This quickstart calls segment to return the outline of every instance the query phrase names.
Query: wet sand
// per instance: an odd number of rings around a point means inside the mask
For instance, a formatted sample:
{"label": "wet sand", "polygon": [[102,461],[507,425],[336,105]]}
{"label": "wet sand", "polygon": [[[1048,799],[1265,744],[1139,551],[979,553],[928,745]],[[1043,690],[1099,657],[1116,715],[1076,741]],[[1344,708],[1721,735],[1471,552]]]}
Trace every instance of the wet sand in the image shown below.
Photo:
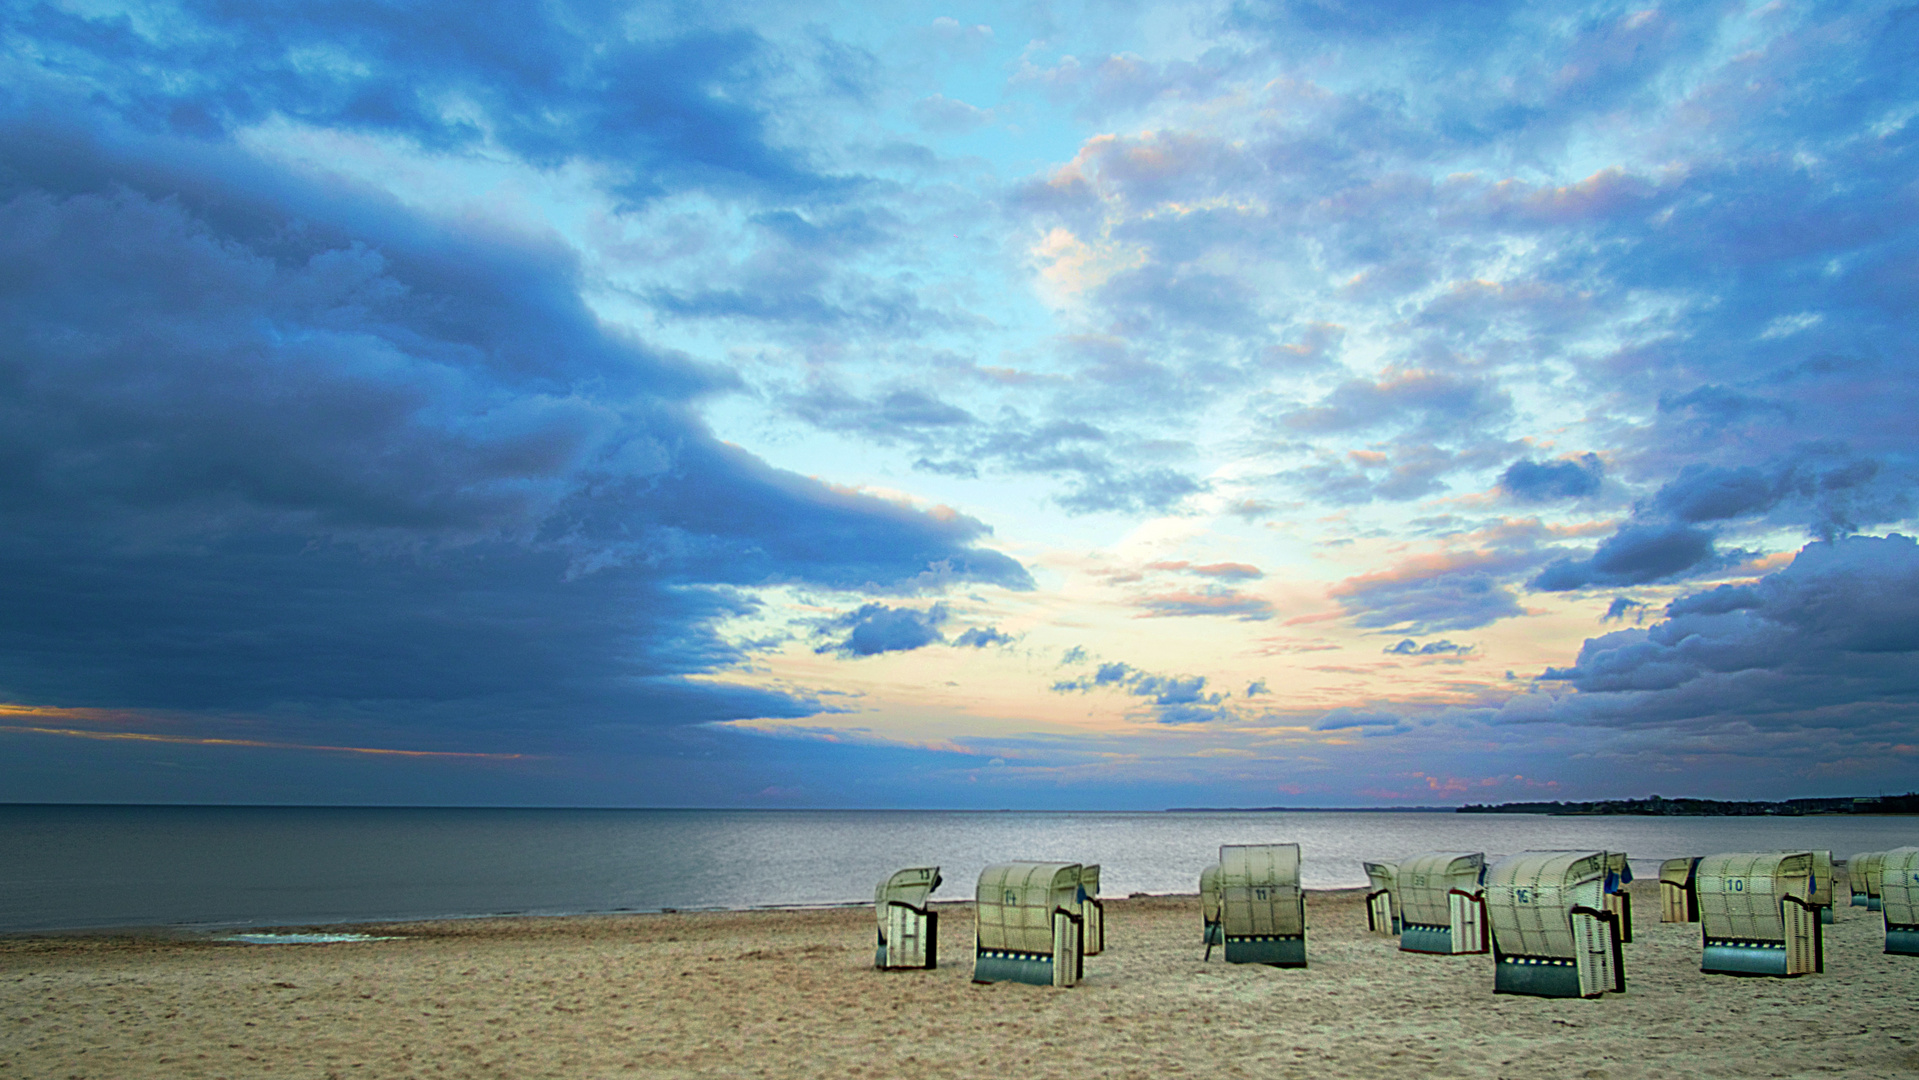
{"label": "wet sand", "polygon": [[0,939],[0,1080],[7,1078],[476,1077],[1105,1077],[1490,1077],[1677,1078],[1919,1075],[1919,958],[1884,956],[1879,915],[1842,907],[1827,937],[1827,974],[1791,980],[1702,975],[1697,925],[1659,925],[1653,882],[1635,884],[1636,941],[1625,949],[1630,992],[1589,1001],[1493,996],[1489,957],[1416,957],[1366,932],[1361,890],[1309,895],[1309,968],[1290,970],[1202,962],[1196,897],[1108,900],[1108,951],[1086,961],[1086,981],[1074,990],[971,983],[971,907],[942,904],[940,970],[880,973],[871,968],[874,918],[867,908],[466,921],[344,928],[402,939],[352,944],[252,946],[161,934]]}

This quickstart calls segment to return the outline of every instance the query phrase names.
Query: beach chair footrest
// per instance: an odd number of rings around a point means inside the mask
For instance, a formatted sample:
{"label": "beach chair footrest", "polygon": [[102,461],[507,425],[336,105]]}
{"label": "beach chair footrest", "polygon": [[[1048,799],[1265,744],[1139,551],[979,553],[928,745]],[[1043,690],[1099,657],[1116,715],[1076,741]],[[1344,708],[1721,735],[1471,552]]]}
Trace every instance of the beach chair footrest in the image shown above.
{"label": "beach chair footrest", "polygon": [[1449,955],[1454,953],[1451,930],[1450,926],[1442,926],[1404,923],[1400,932],[1400,951]]}
{"label": "beach chair footrest", "polygon": [[1887,926],[1885,952],[1889,954],[1910,955],[1919,955],[1919,926]]}
{"label": "beach chair footrest", "polygon": [[1704,948],[1701,970],[1707,973],[1743,975],[1787,976],[1788,972],[1788,951],[1783,943],[1749,942],[1708,942]]}
{"label": "beach chair footrest", "polygon": [[1560,998],[1583,998],[1577,966],[1572,959],[1514,956],[1504,956],[1495,965],[1495,993]]}
{"label": "beach chair footrest", "polygon": [[1241,937],[1228,935],[1224,939],[1225,959],[1231,963],[1255,963],[1286,967],[1303,967],[1307,965],[1305,939],[1303,935],[1261,935]]}
{"label": "beach chair footrest", "polygon": [[1054,983],[1054,959],[1048,954],[1023,953],[1000,950],[980,950],[976,956],[973,982],[980,983],[1002,982],[1017,982],[1051,987]]}

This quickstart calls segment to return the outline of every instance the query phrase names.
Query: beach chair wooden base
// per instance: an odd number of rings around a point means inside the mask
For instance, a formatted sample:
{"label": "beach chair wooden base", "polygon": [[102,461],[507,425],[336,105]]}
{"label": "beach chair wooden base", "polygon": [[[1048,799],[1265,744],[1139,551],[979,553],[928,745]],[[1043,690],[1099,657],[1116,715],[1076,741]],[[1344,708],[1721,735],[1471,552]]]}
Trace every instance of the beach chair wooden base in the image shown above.
{"label": "beach chair wooden base", "polygon": [[1433,954],[1454,954],[1454,949],[1450,926],[1425,925],[1405,922],[1400,929],[1400,951]]}

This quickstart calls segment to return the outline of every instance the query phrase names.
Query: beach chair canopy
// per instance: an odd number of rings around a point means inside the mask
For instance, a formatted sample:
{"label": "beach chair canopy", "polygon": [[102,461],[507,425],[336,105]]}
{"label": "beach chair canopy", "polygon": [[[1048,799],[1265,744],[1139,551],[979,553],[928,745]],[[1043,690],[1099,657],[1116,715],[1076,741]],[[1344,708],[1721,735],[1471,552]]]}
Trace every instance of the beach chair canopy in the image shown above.
{"label": "beach chair canopy", "polygon": [[1303,903],[1299,885],[1300,849],[1298,843],[1258,845],[1225,845],[1220,848],[1221,921],[1227,938],[1274,935],[1301,935],[1305,932]]}
{"label": "beach chair canopy", "polygon": [[1606,892],[1618,892],[1633,880],[1633,874],[1625,852],[1608,852]]}
{"label": "beach chair canopy", "polygon": [[1455,889],[1477,896],[1486,867],[1483,853],[1442,852],[1419,854],[1397,862],[1395,898],[1402,924],[1408,923],[1435,926],[1448,926],[1452,922],[1450,893]]}
{"label": "beach chair canopy", "polygon": [[918,910],[924,910],[930,895],[942,882],[937,866],[903,869],[883,880],[877,888],[875,903],[879,920],[882,924],[887,920],[886,909],[890,904],[899,903]]}
{"label": "beach chair canopy", "polygon": [[1788,937],[1782,903],[1788,896],[1810,904],[1815,857],[1808,851],[1793,852],[1725,853],[1702,857],[1694,876],[1702,933],[1708,940],[1783,942]]}
{"label": "beach chair canopy", "polygon": [[1221,867],[1216,863],[1203,868],[1200,875],[1199,884],[1202,905],[1202,916],[1205,923],[1216,923],[1220,920],[1221,899],[1219,879]]}
{"label": "beach chair canopy", "polygon": [[1054,951],[1054,911],[1062,909],[1077,917],[1080,913],[1081,865],[1072,863],[1034,862],[1019,861],[995,864],[984,868],[978,880],[976,895],[978,945],[981,949],[1050,954]]}
{"label": "beach chair canopy", "polygon": [[1504,857],[1487,869],[1485,884],[1486,901],[1497,947],[1504,953],[1534,957],[1573,958],[1578,954],[1570,915],[1572,907],[1601,908],[1610,855],[1602,851],[1532,851]]}

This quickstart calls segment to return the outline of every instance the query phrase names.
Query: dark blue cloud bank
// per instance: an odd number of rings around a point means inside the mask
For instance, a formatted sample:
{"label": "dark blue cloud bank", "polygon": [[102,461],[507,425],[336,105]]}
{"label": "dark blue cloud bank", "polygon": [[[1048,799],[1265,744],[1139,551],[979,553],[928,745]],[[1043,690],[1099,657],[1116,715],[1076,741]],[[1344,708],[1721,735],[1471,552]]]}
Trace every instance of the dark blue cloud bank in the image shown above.
{"label": "dark blue cloud bank", "polygon": [[1787,567],[1750,584],[1724,585],[1682,596],[1666,606],[1663,619],[1648,627],[1618,630],[1586,641],[1573,666],[1546,670],[1541,683],[1575,690],[1542,709],[1540,700],[1516,699],[1505,715],[1517,721],[1550,720],[1631,730],[1664,729],[1700,740],[1694,749],[1760,754],[1777,749],[1800,755],[1797,767],[1842,760],[1868,771],[1919,753],[1914,745],[1919,709],[1919,547],[1910,536],[1857,537],[1809,543]]}
{"label": "dark blue cloud bank", "polygon": [[[207,72],[208,85],[182,98],[110,92],[103,110],[15,77],[0,120],[0,695],[27,706],[198,712],[218,731],[268,723],[281,741],[540,753],[635,742],[621,734],[744,717],[805,715],[824,707],[813,698],[690,679],[743,659],[715,624],[755,608],[754,586],[794,583],[855,592],[909,594],[950,581],[1029,587],[1019,563],[976,545],[989,530],[964,514],[930,515],[781,471],[712,437],[693,409],[734,384],[728,374],[635,340],[599,322],[580,300],[580,270],[571,252],[540,239],[427,220],[378,195],[274,168],[217,138],[218,125],[266,107],[324,110],[433,137],[387,87],[291,87],[286,71]],[[748,147],[704,144],[701,157],[670,140],[704,140],[665,105],[642,98],[629,108],[659,112],[634,172],[670,149],[685,166],[785,176]],[[51,9],[30,9],[14,22],[74,49],[134,46],[97,25],[103,44]],[[418,44],[480,32],[471,14],[398,36]],[[517,71],[489,93],[516,94],[552,73]],[[514,134],[531,154],[552,134],[532,126]],[[643,80],[664,94],[664,71]]]}

